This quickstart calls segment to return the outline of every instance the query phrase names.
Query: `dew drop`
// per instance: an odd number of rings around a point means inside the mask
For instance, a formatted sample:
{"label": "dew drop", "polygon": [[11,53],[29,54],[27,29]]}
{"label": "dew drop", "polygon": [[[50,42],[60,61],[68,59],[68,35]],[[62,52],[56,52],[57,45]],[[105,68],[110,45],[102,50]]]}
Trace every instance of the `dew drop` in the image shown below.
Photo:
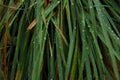
{"label": "dew drop", "polygon": [[84,28],[82,31],[83,32],[85,32]]}
{"label": "dew drop", "polygon": [[34,44],[35,44],[35,41],[31,42]]}
{"label": "dew drop", "polygon": [[111,32],[113,33],[113,29]]}
{"label": "dew drop", "polygon": [[60,3],[60,1],[57,1],[57,3]]}
{"label": "dew drop", "polygon": [[73,28],[76,30],[76,27]]}
{"label": "dew drop", "polygon": [[98,9],[99,12],[101,12],[101,9]]}
{"label": "dew drop", "polygon": [[82,41],[85,42],[85,40]]}
{"label": "dew drop", "polygon": [[32,43],[35,44],[35,42]]}
{"label": "dew drop", "polygon": [[90,28],[90,25],[88,25],[88,28]]}
{"label": "dew drop", "polygon": [[87,50],[90,48],[86,47],[86,51]]}
{"label": "dew drop", "polygon": [[93,6],[88,7],[91,9],[92,7]]}
{"label": "dew drop", "polygon": [[71,5],[73,6],[74,4],[72,1]]}
{"label": "dew drop", "polygon": [[119,40],[119,37],[117,37],[117,40]]}
{"label": "dew drop", "polygon": [[44,37],[44,40],[46,40],[46,37]]}

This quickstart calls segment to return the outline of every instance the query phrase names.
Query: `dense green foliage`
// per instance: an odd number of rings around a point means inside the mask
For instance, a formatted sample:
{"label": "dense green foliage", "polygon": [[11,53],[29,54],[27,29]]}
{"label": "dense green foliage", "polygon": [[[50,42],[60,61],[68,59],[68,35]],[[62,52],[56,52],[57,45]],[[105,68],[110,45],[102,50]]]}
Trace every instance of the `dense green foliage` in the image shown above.
{"label": "dense green foliage", "polygon": [[119,75],[120,68],[120,0],[0,0],[0,80],[58,80],[114,80],[120,80],[120,73]]}

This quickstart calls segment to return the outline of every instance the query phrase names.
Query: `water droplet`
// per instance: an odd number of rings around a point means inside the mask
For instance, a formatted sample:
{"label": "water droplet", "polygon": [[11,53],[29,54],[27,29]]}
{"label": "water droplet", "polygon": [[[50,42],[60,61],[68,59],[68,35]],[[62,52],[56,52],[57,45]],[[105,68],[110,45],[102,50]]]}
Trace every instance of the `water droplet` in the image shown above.
{"label": "water droplet", "polygon": [[35,41],[31,42],[34,44],[35,44]]}
{"label": "water droplet", "polygon": [[74,4],[72,1],[71,5],[73,6]]}
{"label": "water droplet", "polygon": [[113,33],[113,29],[111,32]]}
{"label": "water droplet", "polygon": [[119,40],[119,37],[117,37],[117,40]]}
{"label": "water droplet", "polygon": [[76,27],[73,28],[76,30]]}
{"label": "water droplet", "polygon": [[52,78],[49,80],[54,80]]}
{"label": "water droplet", "polygon": [[88,28],[90,28],[90,25],[88,25]]}
{"label": "water droplet", "polygon": [[83,40],[83,44],[85,41],[86,40]]}
{"label": "water droplet", "polygon": [[83,32],[85,32],[84,28],[82,31]]}
{"label": "water droplet", "polygon": [[90,48],[86,47],[86,51],[87,50]]}
{"label": "water droplet", "polygon": [[60,3],[60,1],[57,1],[57,3]]}
{"label": "water droplet", "polygon": [[90,6],[89,9],[90,7],[90,9],[94,7]]}
{"label": "water droplet", "polygon": [[44,40],[46,40],[46,37],[44,37]]}

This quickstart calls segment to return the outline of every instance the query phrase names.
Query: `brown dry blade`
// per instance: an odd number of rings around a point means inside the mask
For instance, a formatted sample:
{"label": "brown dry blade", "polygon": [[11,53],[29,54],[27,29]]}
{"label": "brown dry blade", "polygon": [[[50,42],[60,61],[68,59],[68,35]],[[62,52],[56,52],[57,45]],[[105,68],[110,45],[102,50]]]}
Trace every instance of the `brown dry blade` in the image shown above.
{"label": "brown dry blade", "polygon": [[44,0],[44,7],[45,9],[48,5],[48,0]]}
{"label": "brown dry blade", "polygon": [[44,0],[44,8],[46,8],[49,4],[53,2],[53,0]]}
{"label": "brown dry blade", "polygon": [[[111,74],[111,76],[112,76],[114,80],[116,80],[116,77],[111,64],[109,58],[109,57],[105,52],[103,55],[104,59],[103,57],[104,62],[106,65]],[[116,58],[117,67],[120,73],[120,64],[118,60]]]}
{"label": "brown dry blade", "polygon": [[15,76],[15,80],[19,79],[18,78],[18,72],[16,72]]}
{"label": "brown dry blade", "polygon": [[[120,71],[120,63],[116,58],[116,60],[118,71]],[[116,80],[116,76],[114,72],[112,70],[111,72],[112,77],[113,75],[114,80]]]}
{"label": "brown dry blade", "polygon": [[36,19],[34,19],[27,28],[27,31],[31,30],[36,24],[36,22],[37,24]]}
{"label": "brown dry blade", "polygon": [[55,73],[56,80],[58,80],[58,64],[55,65],[55,69],[56,73],[55,71],[56,75]]}
{"label": "brown dry blade", "polygon": [[4,80],[6,80],[6,58],[7,46],[7,33],[5,31],[4,38]]}

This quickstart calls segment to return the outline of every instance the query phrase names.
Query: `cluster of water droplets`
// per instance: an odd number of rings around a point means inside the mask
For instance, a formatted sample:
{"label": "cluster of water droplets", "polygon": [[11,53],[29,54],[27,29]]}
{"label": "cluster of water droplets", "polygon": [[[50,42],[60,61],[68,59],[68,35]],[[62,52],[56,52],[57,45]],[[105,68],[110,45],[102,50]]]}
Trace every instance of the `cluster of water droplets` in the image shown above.
{"label": "cluster of water droplets", "polygon": [[107,28],[111,31],[111,32],[114,37],[114,39],[119,40],[120,40],[120,38],[115,34],[113,30],[112,31],[110,27]]}

